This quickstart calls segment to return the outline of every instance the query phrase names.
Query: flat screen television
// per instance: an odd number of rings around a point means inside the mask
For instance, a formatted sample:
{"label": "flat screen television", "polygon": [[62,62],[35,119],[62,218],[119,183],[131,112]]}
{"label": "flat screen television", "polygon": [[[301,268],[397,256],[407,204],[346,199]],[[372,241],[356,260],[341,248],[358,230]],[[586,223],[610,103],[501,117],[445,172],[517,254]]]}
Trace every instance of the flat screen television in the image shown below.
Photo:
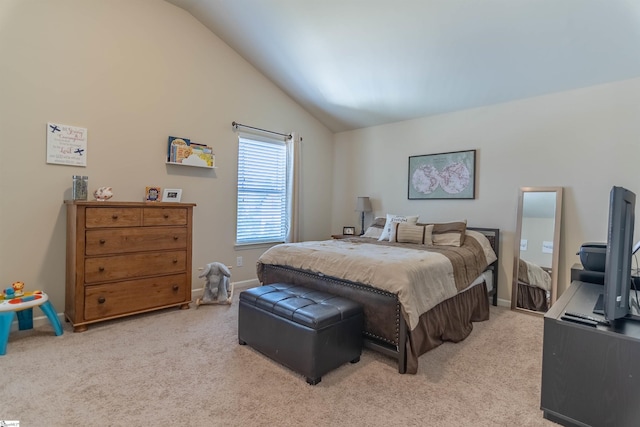
{"label": "flat screen television", "polygon": [[627,189],[615,186],[611,189],[610,196],[608,228],[604,280],[603,306],[605,319],[612,321],[630,315],[629,298],[631,283],[632,255],[634,230],[635,194]]}

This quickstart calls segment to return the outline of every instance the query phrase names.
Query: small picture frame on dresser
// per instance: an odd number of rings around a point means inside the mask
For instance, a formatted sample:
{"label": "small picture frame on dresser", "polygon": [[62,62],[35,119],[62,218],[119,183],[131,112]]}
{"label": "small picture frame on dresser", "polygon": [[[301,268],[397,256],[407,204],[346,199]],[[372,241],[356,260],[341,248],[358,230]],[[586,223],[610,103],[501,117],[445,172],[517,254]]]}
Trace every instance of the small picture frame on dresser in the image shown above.
{"label": "small picture frame on dresser", "polygon": [[181,200],[182,189],[164,189],[162,197],[162,201],[165,202],[180,202]]}
{"label": "small picture frame on dresser", "polygon": [[347,227],[343,227],[343,235],[355,235],[355,227],[349,226],[345,226]]}
{"label": "small picture frame on dresser", "polygon": [[145,196],[144,201],[149,202],[157,202],[161,201],[161,197],[162,193],[161,187],[152,187],[149,186],[145,188]]}

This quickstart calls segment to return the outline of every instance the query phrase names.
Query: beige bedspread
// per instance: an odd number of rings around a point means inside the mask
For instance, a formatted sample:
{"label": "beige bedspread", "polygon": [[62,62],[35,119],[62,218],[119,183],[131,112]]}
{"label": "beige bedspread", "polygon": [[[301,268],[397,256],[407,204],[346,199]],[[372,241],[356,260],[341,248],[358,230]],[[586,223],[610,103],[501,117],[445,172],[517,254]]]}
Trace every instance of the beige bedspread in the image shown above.
{"label": "beige bedspread", "polygon": [[257,267],[258,277],[262,283],[262,264],[281,265],[313,272],[368,285],[396,294],[403,307],[410,330],[414,329],[418,323],[419,316],[467,287],[497,258],[485,236],[478,232],[468,230],[463,247],[430,246],[384,242],[365,238],[357,238],[338,240],[316,241],[277,245],[269,249],[259,258]]}

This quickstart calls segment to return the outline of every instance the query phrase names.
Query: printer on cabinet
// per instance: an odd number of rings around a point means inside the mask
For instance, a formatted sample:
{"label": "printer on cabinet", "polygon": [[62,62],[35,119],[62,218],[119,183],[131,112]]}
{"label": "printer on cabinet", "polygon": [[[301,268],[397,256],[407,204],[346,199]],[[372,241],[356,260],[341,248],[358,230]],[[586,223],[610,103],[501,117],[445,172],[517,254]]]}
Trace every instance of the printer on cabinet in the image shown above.
{"label": "printer on cabinet", "polygon": [[590,242],[582,244],[582,245],[579,251],[576,255],[580,255],[580,260],[584,269],[592,271],[603,272],[605,271],[606,252],[607,244],[605,243],[599,243]]}

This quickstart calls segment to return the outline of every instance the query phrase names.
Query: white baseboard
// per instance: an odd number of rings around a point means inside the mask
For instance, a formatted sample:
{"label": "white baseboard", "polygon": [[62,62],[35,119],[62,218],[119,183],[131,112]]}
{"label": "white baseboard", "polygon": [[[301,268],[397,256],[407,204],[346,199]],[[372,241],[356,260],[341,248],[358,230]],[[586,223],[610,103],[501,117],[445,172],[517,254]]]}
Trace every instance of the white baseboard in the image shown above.
{"label": "white baseboard", "polygon": [[[240,291],[254,287],[260,284],[257,278],[255,279],[247,280],[245,281],[233,282],[234,286],[234,292]],[[33,310],[33,328],[36,328],[50,325],[48,318],[41,312],[42,316],[35,316],[37,310]],[[192,289],[192,302],[197,298],[202,296],[204,289],[199,287],[198,289]],[[17,318],[12,323],[10,331],[13,332],[19,330]],[[61,323],[65,322],[64,313],[56,313]]]}
{"label": "white baseboard", "polygon": [[[35,307],[34,307],[33,314],[34,314],[33,319],[33,328],[43,327],[44,326],[48,326],[53,329],[49,320],[42,312],[39,312],[43,315],[39,316],[35,316],[36,312]],[[14,332],[19,330],[19,324],[17,319],[14,315],[14,320],[11,325],[10,332]],[[63,325],[65,321],[64,313],[57,313],[57,317]]]}
{"label": "white baseboard", "polygon": [[260,283],[257,278],[255,279],[247,280],[234,283],[234,289],[237,290],[243,290],[258,286],[260,285]]}
{"label": "white baseboard", "polygon": [[497,305],[503,307],[511,307],[511,302],[510,300],[506,300],[502,299],[499,298],[497,301]]}
{"label": "white baseboard", "polygon": [[[234,293],[243,290],[258,286],[260,285],[258,279],[252,279],[243,281],[233,282],[234,288]],[[34,328],[50,324],[46,316],[43,315],[38,317],[34,316],[33,321],[33,326]],[[192,301],[201,296],[202,296],[204,290],[202,287],[197,289],[192,289]],[[498,298],[497,305],[503,307],[511,307],[511,302],[512,301]],[[11,331],[18,331],[18,323],[16,319],[12,324]],[[61,322],[65,322],[64,313],[56,313]]]}
{"label": "white baseboard", "polygon": [[[255,279],[247,280],[243,281],[233,282],[232,283],[234,287],[234,293],[240,291],[254,287],[259,286],[260,284],[257,278]],[[192,300],[202,296],[204,292],[204,288],[200,288],[196,289],[192,289]]]}

